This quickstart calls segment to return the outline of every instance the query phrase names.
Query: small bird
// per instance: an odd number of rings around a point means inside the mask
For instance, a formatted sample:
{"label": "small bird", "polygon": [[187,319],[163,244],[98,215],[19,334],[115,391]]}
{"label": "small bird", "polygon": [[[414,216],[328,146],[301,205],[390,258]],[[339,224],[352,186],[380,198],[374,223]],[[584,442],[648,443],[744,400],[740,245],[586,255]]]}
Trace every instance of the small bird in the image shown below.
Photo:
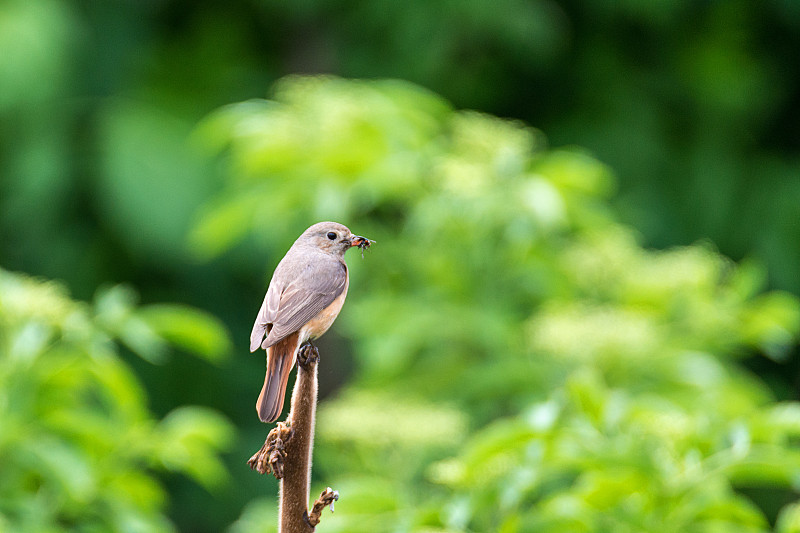
{"label": "small bird", "polygon": [[260,420],[267,423],[276,421],[282,411],[289,374],[295,363],[298,350],[303,344],[324,334],[334,322],[344,304],[349,284],[349,273],[344,258],[345,252],[352,247],[368,248],[371,242],[368,238],[355,235],[344,225],[333,222],[321,222],[311,226],[297,239],[277,266],[252,330],[249,349],[254,352],[261,347],[267,351],[267,366],[264,384],[256,404]]}

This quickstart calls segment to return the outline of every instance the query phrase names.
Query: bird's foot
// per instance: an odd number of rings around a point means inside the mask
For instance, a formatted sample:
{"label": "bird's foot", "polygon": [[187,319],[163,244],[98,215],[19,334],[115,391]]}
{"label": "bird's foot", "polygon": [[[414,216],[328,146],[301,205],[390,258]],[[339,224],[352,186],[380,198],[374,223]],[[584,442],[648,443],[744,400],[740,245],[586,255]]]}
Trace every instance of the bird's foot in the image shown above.
{"label": "bird's foot", "polygon": [[270,431],[264,444],[261,449],[248,460],[248,465],[261,474],[272,473],[278,479],[283,479],[283,467],[286,456],[286,443],[292,437],[293,431],[291,426],[291,422],[287,420],[287,422],[278,422],[275,428]]}
{"label": "bird's foot", "polygon": [[307,342],[301,346],[298,351],[297,360],[299,365],[306,369],[312,365],[318,363],[319,359],[319,352],[316,346],[314,346],[311,342]]}

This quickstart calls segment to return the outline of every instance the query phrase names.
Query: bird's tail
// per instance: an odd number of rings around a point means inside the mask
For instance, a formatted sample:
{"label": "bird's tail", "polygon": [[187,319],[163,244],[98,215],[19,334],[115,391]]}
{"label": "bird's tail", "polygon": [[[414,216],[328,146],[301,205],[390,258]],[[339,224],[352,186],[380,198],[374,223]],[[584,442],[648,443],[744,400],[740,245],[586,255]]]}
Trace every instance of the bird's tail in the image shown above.
{"label": "bird's tail", "polygon": [[271,423],[278,419],[283,409],[285,393],[290,372],[294,365],[299,337],[299,333],[297,332],[267,348],[267,369],[264,384],[256,404],[257,411],[262,422]]}

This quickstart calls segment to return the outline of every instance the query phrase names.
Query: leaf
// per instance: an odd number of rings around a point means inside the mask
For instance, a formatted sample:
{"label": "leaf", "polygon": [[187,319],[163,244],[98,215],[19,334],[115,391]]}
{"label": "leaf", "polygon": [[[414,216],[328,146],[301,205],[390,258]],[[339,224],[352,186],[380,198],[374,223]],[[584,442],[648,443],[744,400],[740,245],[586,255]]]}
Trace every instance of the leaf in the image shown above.
{"label": "leaf", "polygon": [[118,285],[99,289],[95,296],[95,311],[97,319],[113,337],[117,338],[121,341],[136,354],[152,363],[163,363],[166,357],[167,351],[166,343],[144,322],[134,314],[134,307],[138,302],[138,295],[134,289],[126,285]]}
{"label": "leaf", "polygon": [[253,222],[253,212],[258,206],[259,197],[255,195],[240,195],[204,209],[198,220],[191,229],[188,240],[188,245],[193,254],[199,259],[208,260],[220,255],[241,241],[252,228]]}
{"label": "leaf", "polygon": [[184,472],[208,488],[216,486],[228,479],[227,469],[217,456],[217,452],[229,446],[233,438],[234,428],[223,416],[209,409],[187,405],[171,411],[156,427],[154,446],[158,459],[169,470]]}
{"label": "leaf", "polygon": [[796,503],[792,503],[782,508],[778,516],[775,527],[775,533],[800,533],[800,504]]}
{"label": "leaf", "polygon": [[782,446],[761,444],[752,446],[750,451],[744,459],[732,461],[723,469],[733,483],[745,486],[774,486],[792,488],[796,488],[800,479],[800,451],[787,449]]}
{"label": "leaf", "polygon": [[119,339],[129,348],[138,355],[149,362],[155,364],[163,364],[166,360],[168,356],[168,346],[162,337],[158,335],[148,322],[142,320],[139,316],[131,315],[125,320],[124,324],[118,332]]}
{"label": "leaf", "polygon": [[173,344],[196,354],[212,362],[219,362],[229,355],[232,349],[232,343],[226,327],[220,320],[206,312],[187,306],[175,304],[155,304],[143,307],[137,312],[138,317],[160,338],[165,339]]}
{"label": "leaf", "polygon": [[[74,445],[46,436],[42,436],[29,442],[25,450],[32,455],[33,463],[28,466],[32,469],[37,471],[46,484],[54,482],[64,491],[66,497],[76,502],[86,503],[93,497],[96,489],[96,475],[85,456]],[[49,490],[56,489],[52,485]]]}
{"label": "leaf", "polygon": [[743,314],[742,333],[744,340],[762,349],[767,356],[776,361],[783,361],[790,353],[791,347],[796,340],[800,326],[800,303],[795,296],[788,293],[778,292],[773,292],[757,297]]}

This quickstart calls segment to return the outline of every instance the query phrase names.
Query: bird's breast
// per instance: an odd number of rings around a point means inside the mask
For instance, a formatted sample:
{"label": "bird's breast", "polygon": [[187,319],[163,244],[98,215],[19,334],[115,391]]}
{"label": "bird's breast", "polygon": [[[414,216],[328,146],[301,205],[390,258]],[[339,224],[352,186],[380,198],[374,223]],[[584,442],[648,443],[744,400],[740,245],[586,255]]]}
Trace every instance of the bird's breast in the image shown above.
{"label": "bird's breast", "polygon": [[333,323],[343,307],[349,286],[349,276],[342,292],[335,300],[304,326],[300,329],[300,345],[310,339],[314,339],[319,337],[327,331]]}

